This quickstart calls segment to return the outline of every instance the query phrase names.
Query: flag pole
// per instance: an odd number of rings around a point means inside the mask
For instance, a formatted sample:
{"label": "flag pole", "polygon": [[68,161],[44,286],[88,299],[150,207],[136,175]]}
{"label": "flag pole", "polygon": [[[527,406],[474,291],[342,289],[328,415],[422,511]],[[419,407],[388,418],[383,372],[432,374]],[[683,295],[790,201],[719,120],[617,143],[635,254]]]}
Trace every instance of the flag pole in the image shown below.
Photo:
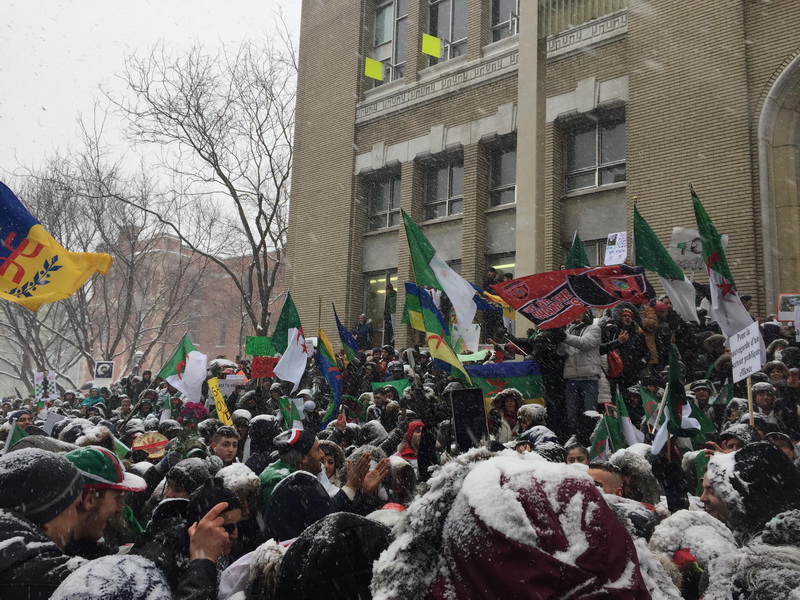
{"label": "flag pole", "polygon": [[749,422],[751,427],[754,427],[754,412],[751,381],[751,376],[747,376],[747,382],[746,380],[748,401],[749,417]]}

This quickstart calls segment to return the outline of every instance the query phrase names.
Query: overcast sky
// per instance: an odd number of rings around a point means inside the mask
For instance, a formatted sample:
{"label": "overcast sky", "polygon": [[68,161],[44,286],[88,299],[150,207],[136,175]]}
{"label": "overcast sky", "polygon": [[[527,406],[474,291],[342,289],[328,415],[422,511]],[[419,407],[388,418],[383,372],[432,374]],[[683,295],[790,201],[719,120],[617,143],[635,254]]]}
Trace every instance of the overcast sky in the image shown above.
{"label": "overcast sky", "polygon": [[[76,137],[78,115],[91,116],[94,100],[100,98],[99,85],[115,90],[123,89],[114,75],[122,69],[126,55],[145,53],[160,39],[169,47],[186,49],[198,40],[207,46],[236,45],[244,38],[256,39],[269,34],[275,20],[275,11],[280,7],[295,38],[299,37],[301,0],[3,0],[0,17],[0,178],[19,170],[20,165],[35,166],[55,150],[73,145]],[[122,136],[112,131],[111,141],[119,141]],[[109,126],[118,133],[116,121]]]}

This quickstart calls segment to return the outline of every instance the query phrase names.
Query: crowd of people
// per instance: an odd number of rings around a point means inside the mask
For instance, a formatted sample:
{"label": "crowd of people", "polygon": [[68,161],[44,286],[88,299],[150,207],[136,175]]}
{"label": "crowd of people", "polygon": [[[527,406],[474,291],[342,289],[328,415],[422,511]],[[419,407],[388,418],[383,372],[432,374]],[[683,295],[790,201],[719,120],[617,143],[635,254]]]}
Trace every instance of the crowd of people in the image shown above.
{"label": "crowd of people", "polygon": [[[250,379],[227,398],[231,424],[221,422],[212,402],[183,402],[178,391],[146,371],[106,387],[66,392],[42,410],[33,398],[4,399],[0,437],[7,439],[0,463],[0,596],[5,600],[63,599],[482,598],[756,599],[800,598],[800,477],[795,451],[799,439],[800,351],[793,329],[768,317],[761,325],[769,362],[752,378],[755,415],[751,418],[743,383],[732,384],[731,356],[714,323],[701,310],[699,323],[683,321],[664,296],[650,305],[620,304],[598,317],[590,311],[567,327],[513,336],[496,320],[488,324],[491,349],[484,361],[536,360],[544,396],[532,402],[512,387],[499,391],[487,405],[486,436],[469,449],[457,446],[450,394],[466,385],[419,348],[371,347],[372,335],[362,320],[357,358],[341,365],[342,401],[338,411],[324,378],[311,362],[298,390],[280,380]],[[657,455],[650,451],[657,424],[645,400],[664,398],[671,347],[680,352],[680,375],[688,400],[712,425],[700,439],[674,438]],[[643,441],[600,455],[591,443],[602,413],[619,411],[620,400]],[[230,372],[251,375],[246,359]]]}

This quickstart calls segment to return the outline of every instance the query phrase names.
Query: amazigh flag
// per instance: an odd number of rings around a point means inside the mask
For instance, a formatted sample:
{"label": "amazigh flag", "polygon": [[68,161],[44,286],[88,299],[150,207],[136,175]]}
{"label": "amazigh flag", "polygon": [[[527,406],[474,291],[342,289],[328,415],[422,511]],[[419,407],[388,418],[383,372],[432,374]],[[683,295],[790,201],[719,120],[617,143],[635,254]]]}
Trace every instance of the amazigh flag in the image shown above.
{"label": "amazigh flag", "polygon": [[634,260],[636,264],[659,275],[663,287],[670,299],[674,309],[684,320],[698,322],[695,304],[695,289],[681,269],[670,256],[646,221],[640,214],[635,204],[633,221],[634,229]]}
{"label": "amazigh flag", "polygon": [[30,434],[26,433],[23,429],[16,424],[16,420],[14,420],[11,429],[8,434],[2,453],[5,454],[18,442],[24,438],[29,436]]}
{"label": "amazigh flag", "polygon": [[295,391],[306,370],[308,358],[308,346],[303,336],[301,329],[295,328],[290,328],[288,335],[290,342],[273,371],[276,376],[285,381],[289,381],[295,384],[291,391]]}
{"label": "amazigh flag", "polygon": [[702,253],[710,279],[711,312],[714,319],[718,324],[724,335],[729,338],[752,324],[753,320],[739,299],[719,235],[711,220],[693,189],[691,191],[695,215],[699,233],[702,240]]}
{"label": "amazigh flag", "polygon": [[356,340],[352,333],[342,324],[339,318],[334,305],[332,304],[338,332],[345,354],[345,364],[347,364],[355,358],[358,352],[358,345]]}
{"label": "amazigh flag", "polygon": [[106,275],[111,268],[112,258],[109,254],[70,252],[58,243],[26,209],[10,189],[0,181],[0,297],[20,305],[34,313],[44,304],[65,299],[71,296],[79,289],[97,272]]}
{"label": "amazigh flag", "polygon": [[583,243],[578,234],[577,229],[575,231],[573,239],[565,264],[565,269],[573,269],[588,268],[591,266]]}
{"label": "amazigh flag", "polygon": [[422,323],[419,323],[417,319],[412,319],[412,327],[417,328],[421,325],[426,338],[431,357],[447,364],[451,374],[455,377],[464,378],[469,382],[470,378],[451,346],[449,340],[449,336],[443,325],[444,321],[439,311],[434,304],[430,295],[419,287],[415,295],[407,285],[406,302],[419,307]]}
{"label": "amazigh flag", "polygon": [[301,324],[297,310],[290,293],[288,292],[278,319],[276,323],[274,332],[272,337],[274,350],[278,353],[283,354],[287,351],[289,336],[289,330],[293,328],[298,329],[301,335],[303,333]]}
{"label": "amazigh flag", "polygon": [[590,460],[597,460],[595,459],[607,460],[617,450],[627,447],[621,424],[620,419],[611,415],[607,414],[601,417],[591,437],[589,451]]}
{"label": "amazigh flag", "polygon": [[323,376],[330,387],[333,395],[333,401],[330,403],[326,412],[323,416],[321,427],[323,430],[331,420],[335,419],[341,405],[341,388],[342,376],[339,368],[330,342],[323,330],[319,328],[318,333],[318,341],[316,357],[317,368]]}
{"label": "amazigh flag", "polygon": [[658,454],[664,446],[670,433],[678,437],[686,437],[690,438],[700,432],[701,426],[697,420],[691,416],[692,407],[687,400],[684,384],[680,368],[678,351],[674,343],[670,350],[668,385],[665,395],[664,413],[666,418],[654,438],[651,450],[651,454]]}
{"label": "amazigh flag", "polygon": [[541,400],[544,396],[541,371],[538,362],[531,360],[515,362],[506,362],[494,364],[476,365],[469,365],[465,367],[470,376],[473,385],[482,389],[488,410],[492,400],[496,394],[505,389],[512,388],[517,389],[527,403]]}
{"label": "amazigh flag", "polygon": [[644,433],[635,426],[631,420],[624,400],[618,392],[615,399],[616,415],[620,422],[622,433],[627,445],[631,445],[644,442]]}
{"label": "amazigh flag", "polygon": [[450,334],[448,326],[443,316],[433,302],[433,298],[428,291],[410,282],[405,282],[406,297],[403,314],[401,322],[409,325],[415,330],[426,332],[422,309],[421,297],[425,299],[425,305],[429,307],[433,305],[433,314],[436,318],[438,322],[438,326],[437,331],[441,330],[448,339]]}
{"label": "amazigh flag", "polygon": [[500,297],[488,292],[476,284],[471,284],[475,292],[473,299],[476,305],[477,309],[497,314],[501,314],[505,317],[514,318],[514,310],[504,301]]}
{"label": "amazigh flag", "polygon": [[587,307],[607,308],[625,300],[638,305],[647,303],[656,295],[646,278],[642,267],[631,267],[625,264],[592,268],[552,271],[519,278],[495,284],[491,286],[503,300],[543,330],[564,326],[583,315]]}
{"label": "amazigh flag", "polygon": [[462,330],[466,330],[472,322],[476,311],[476,307],[473,301],[474,291],[471,285],[463,278],[452,270],[435,250],[421,230],[405,212],[401,210],[416,283],[443,291],[448,297],[456,314],[456,318]]}

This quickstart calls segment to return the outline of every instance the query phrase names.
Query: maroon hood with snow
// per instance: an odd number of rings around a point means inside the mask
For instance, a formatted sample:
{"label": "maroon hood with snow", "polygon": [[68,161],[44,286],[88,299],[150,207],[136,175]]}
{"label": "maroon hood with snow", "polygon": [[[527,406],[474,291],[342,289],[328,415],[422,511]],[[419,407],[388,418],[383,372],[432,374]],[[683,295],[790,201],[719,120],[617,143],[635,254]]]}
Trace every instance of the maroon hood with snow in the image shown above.
{"label": "maroon hood with snow", "polygon": [[442,556],[428,594],[430,599],[469,598],[516,598],[581,600],[598,599],[650,599],[640,572],[636,550],[630,536],[609,508],[594,483],[577,469],[516,456],[499,456],[476,465],[466,477],[445,524],[442,534]]}

